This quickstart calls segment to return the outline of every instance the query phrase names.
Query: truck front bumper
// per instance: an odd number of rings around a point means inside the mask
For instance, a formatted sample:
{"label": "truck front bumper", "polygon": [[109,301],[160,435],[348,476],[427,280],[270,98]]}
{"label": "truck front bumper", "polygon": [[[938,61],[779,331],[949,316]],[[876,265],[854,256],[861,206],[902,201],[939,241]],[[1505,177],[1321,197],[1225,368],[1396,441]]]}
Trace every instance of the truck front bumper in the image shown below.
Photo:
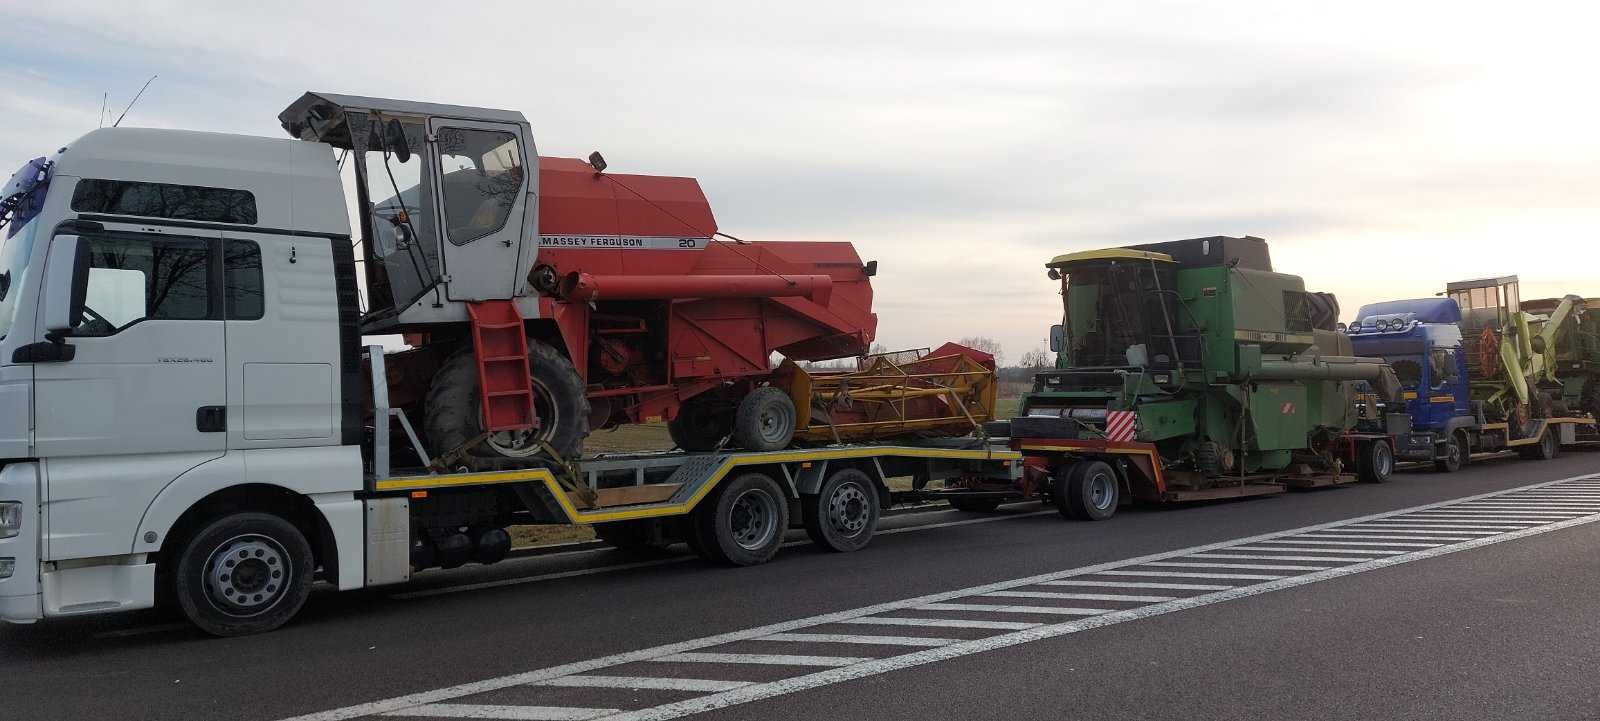
{"label": "truck front bumper", "polygon": [[39,480],[38,463],[21,462],[6,464],[0,471],[0,501],[21,503],[21,522],[14,535],[0,539],[0,562],[10,560],[11,576],[0,579],[0,620],[22,623],[32,622],[44,617],[39,575],[40,506],[38,502]]}

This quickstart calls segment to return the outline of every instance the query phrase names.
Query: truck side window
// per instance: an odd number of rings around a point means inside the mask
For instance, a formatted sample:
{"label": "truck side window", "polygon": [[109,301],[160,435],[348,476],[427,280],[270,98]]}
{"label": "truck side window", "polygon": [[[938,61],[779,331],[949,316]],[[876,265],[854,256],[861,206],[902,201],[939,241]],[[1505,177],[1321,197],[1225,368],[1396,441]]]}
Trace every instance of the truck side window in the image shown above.
{"label": "truck side window", "polygon": [[159,238],[85,237],[90,244],[90,267],[88,275],[84,322],[73,333],[78,336],[110,336],[142,320],[205,319],[211,317],[208,241],[191,238]]}
{"label": "truck side window", "polygon": [[224,250],[225,317],[230,320],[258,320],[264,316],[264,291],[260,248],[256,242],[241,240],[227,240]]}
{"label": "truck side window", "polygon": [[513,133],[477,129],[443,128],[438,133],[444,213],[448,240],[455,245],[463,245],[501,230],[506,224],[524,185],[524,176],[519,145]]}
{"label": "truck side window", "polygon": [[1433,349],[1430,354],[1432,369],[1432,374],[1435,386],[1441,385],[1446,382],[1456,380],[1457,371],[1454,353],[1447,349]]}

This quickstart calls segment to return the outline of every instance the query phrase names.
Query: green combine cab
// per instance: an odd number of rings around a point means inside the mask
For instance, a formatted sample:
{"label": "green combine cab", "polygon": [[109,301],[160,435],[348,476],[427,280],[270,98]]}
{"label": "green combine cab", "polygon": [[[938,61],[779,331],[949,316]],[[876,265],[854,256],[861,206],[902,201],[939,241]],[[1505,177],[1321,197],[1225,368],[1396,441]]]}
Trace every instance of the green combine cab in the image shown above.
{"label": "green combine cab", "polygon": [[1013,445],[1030,457],[1030,466],[1067,514],[1089,518],[1107,517],[1121,498],[1164,501],[1279,492],[1286,485],[1324,485],[1351,480],[1383,481],[1393,469],[1392,422],[1409,427],[1408,417],[1386,418],[1372,390],[1389,399],[1398,399],[1398,382],[1383,360],[1354,357],[1348,338],[1336,330],[1338,306],[1332,295],[1307,292],[1301,277],[1273,272],[1266,242],[1259,238],[1217,237],[1072,253],[1048,262],[1049,276],[1061,284],[1064,323],[1051,329],[1056,368],[1039,373],[1008,430]]}

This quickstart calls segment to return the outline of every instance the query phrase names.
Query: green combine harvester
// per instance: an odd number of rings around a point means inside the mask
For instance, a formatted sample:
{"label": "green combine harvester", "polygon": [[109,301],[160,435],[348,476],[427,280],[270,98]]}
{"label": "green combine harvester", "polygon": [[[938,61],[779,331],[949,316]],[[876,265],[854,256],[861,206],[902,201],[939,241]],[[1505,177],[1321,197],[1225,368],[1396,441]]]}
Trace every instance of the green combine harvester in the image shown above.
{"label": "green combine harvester", "polygon": [[1354,357],[1348,337],[1336,331],[1338,306],[1332,295],[1306,292],[1302,278],[1273,271],[1266,241],[1253,237],[1215,237],[1072,253],[1048,262],[1049,276],[1061,284],[1065,319],[1050,333],[1056,368],[1039,373],[1008,428],[997,426],[1026,457],[1035,483],[1052,494],[1065,515],[1095,519],[1109,517],[1122,497],[1157,502],[1275,493],[1289,486],[1318,486],[1356,480],[1385,481],[1394,468],[1393,427],[1409,430],[1406,414],[1382,414],[1377,398],[1396,400],[1401,390],[1392,370],[1382,359]]}
{"label": "green combine harvester", "polygon": [[1600,311],[1600,298],[1581,299],[1575,296],[1524,301],[1520,306],[1524,311],[1544,316],[1547,320],[1556,318],[1565,307],[1576,306],[1573,311],[1562,316],[1553,349],[1547,350],[1548,365],[1560,387],[1560,402],[1565,408],[1600,419]]}

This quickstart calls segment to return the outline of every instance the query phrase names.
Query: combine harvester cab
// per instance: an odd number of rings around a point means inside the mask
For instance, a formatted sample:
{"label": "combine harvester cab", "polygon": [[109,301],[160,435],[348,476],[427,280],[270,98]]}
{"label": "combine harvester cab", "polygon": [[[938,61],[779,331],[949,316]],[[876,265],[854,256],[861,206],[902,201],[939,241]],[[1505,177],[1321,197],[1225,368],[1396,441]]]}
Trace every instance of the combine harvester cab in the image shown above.
{"label": "combine harvester cab", "polygon": [[1047,264],[1051,278],[1062,283],[1064,322],[1051,330],[1057,368],[1040,373],[1008,430],[1012,445],[1025,454],[1036,483],[1049,490],[1064,515],[1092,519],[1108,518],[1123,499],[1153,502],[1236,497],[1281,492],[1286,485],[1315,486],[1354,480],[1351,469],[1370,482],[1385,480],[1393,468],[1392,418],[1372,417],[1361,427],[1360,382],[1370,382],[1392,396],[1399,392],[1391,370],[1380,360],[1354,357],[1347,339],[1335,331],[1338,304],[1331,296],[1306,292],[1299,277],[1273,272],[1264,239],[1215,237],[1062,255]]}
{"label": "combine harvester cab", "polygon": [[597,152],[586,161],[538,156],[526,118],[518,112],[308,92],[279,116],[290,135],[349,153],[370,308],[359,323],[362,334],[404,334],[414,349],[388,358],[392,399],[421,422],[428,448],[457,464],[545,455],[576,456],[588,431],[624,423],[670,421],[674,439],[685,450],[710,450],[726,442],[756,450],[783,448],[795,426],[796,409],[783,393],[761,390],[770,378],[773,352],[801,361],[863,355],[876,334],[870,282],[876,263],[863,263],[850,243],[733,241],[721,239],[709,203],[693,178],[611,174]]}

